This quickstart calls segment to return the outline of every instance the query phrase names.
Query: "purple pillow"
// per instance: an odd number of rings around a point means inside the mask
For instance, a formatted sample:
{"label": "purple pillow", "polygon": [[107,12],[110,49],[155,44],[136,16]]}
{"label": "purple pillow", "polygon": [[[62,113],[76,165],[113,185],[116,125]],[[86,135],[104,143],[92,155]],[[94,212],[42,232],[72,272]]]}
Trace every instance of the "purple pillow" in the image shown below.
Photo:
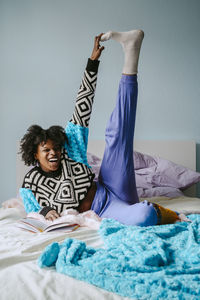
{"label": "purple pillow", "polygon": [[170,187],[155,187],[153,188],[146,189],[144,188],[137,188],[138,197],[141,198],[145,198],[158,197],[162,196],[175,198],[173,197],[180,197],[184,195],[179,189]]}
{"label": "purple pillow", "polygon": [[[194,171],[165,159],[157,157],[155,157],[135,151],[134,154],[134,163],[136,180],[136,184],[138,188],[147,189],[157,187],[172,187],[178,189],[184,189],[200,181],[200,173]],[[88,153],[88,163],[92,168],[95,175],[95,180],[97,180],[101,164],[101,159],[94,154]]]}
{"label": "purple pillow", "polygon": [[174,163],[168,160],[158,157],[152,157],[152,156],[137,152],[134,152],[135,173],[136,177],[136,183],[137,187],[145,188],[156,187],[173,187],[179,189],[185,189],[196,183],[200,181],[200,173],[194,171],[183,166]]}
{"label": "purple pillow", "polygon": [[135,151],[134,152],[134,168],[135,170],[147,168],[152,167],[156,165],[157,165],[156,159],[153,157],[149,155],[145,154]]}
{"label": "purple pillow", "polygon": [[172,162],[161,158],[157,158],[157,169],[155,174],[152,179],[152,182],[157,186],[169,186],[184,189],[200,181],[200,173],[194,171],[183,166],[179,165],[176,164]]}
{"label": "purple pillow", "polygon": [[97,181],[98,179],[99,172],[100,170],[101,162],[102,160],[100,158],[93,154],[88,152],[87,155],[88,160],[88,164],[92,167],[92,170],[95,175],[94,181]]}

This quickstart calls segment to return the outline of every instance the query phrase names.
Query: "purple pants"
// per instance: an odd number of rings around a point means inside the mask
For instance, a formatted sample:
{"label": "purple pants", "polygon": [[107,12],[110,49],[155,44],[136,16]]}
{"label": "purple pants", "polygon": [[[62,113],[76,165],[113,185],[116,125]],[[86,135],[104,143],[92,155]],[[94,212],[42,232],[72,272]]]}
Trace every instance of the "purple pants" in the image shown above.
{"label": "purple pants", "polygon": [[91,209],[95,211],[101,218],[111,218],[127,225],[134,225],[147,226],[157,224],[157,214],[152,204],[146,201],[139,203],[136,186],[135,177],[133,155],[133,144],[136,113],[138,88],[137,81],[137,75],[123,75],[120,81],[116,105],[107,124],[105,137],[106,141],[106,145],[104,155],[101,166],[99,177],[97,184],[97,189],[95,197],[93,201]]}

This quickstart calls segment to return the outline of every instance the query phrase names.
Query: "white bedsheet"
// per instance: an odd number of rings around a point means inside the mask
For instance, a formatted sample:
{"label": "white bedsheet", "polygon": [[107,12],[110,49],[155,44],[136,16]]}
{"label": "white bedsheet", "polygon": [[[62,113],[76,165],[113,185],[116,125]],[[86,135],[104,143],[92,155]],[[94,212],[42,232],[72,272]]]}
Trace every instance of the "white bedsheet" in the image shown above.
{"label": "white bedsheet", "polygon": [[[42,269],[37,266],[37,259],[44,248],[50,243],[54,241],[61,242],[68,237],[76,238],[84,241],[88,245],[94,247],[103,247],[103,243],[99,236],[97,231],[85,227],[79,228],[75,231],[70,233],[43,233],[35,234],[27,232],[15,227],[14,223],[24,216],[23,212],[16,208],[1,208],[0,211],[0,300],[17,300],[25,299],[30,300],[35,299],[40,300],[55,300],[59,299],[82,300],[102,300],[106,299],[111,300],[127,299],[88,284],[58,273],[53,269]],[[176,198],[169,198],[163,197],[161,198],[154,198],[148,199],[169,208],[186,214],[195,213],[200,213],[200,199],[184,197]]]}
{"label": "white bedsheet", "polygon": [[[156,203],[165,207],[172,210],[182,213],[186,215],[196,213],[200,214],[200,198],[188,197],[183,196],[181,197],[174,198],[162,197],[154,197],[146,199],[148,200],[148,201]],[[141,198],[140,201],[145,200]]]}
{"label": "white bedsheet", "polygon": [[44,248],[50,243],[55,241],[62,242],[66,237],[71,237],[83,240],[89,245],[93,247],[102,247],[103,243],[100,238],[96,230],[92,230],[88,228],[82,227],[71,233],[43,233],[35,234],[27,232],[15,227],[14,223],[24,215],[16,208],[9,208],[7,209],[0,209],[0,300],[30,300],[35,299],[40,300],[55,300],[60,299],[81,300],[94,299],[100,300],[105,299],[116,300],[127,299],[88,284],[58,273],[53,268],[50,270],[42,269],[37,266],[37,259]]}

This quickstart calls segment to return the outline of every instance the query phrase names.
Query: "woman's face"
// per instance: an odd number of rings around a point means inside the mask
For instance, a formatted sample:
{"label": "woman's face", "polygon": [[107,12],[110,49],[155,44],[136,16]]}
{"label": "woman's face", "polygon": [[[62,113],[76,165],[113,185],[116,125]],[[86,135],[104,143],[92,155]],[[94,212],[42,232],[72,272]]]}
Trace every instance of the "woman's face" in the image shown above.
{"label": "woman's face", "polygon": [[35,154],[35,159],[38,160],[39,163],[42,170],[46,172],[56,171],[59,167],[61,158],[61,149],[60,145],[56,145],[53,141],[48,139],[45,144],[45,142],[40,143],[37,148],[37,152]]}

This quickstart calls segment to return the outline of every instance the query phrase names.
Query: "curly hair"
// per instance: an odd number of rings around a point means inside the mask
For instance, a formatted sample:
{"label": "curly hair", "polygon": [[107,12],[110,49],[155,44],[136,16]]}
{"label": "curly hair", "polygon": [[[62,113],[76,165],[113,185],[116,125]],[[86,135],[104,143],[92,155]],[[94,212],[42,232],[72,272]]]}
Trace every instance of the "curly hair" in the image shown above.
{"label": "curly hair", "polygon": [[35,165],[37,164],[37,160],[35,158],[35,154],[37,151],[38,145],[42,143],[42,142],[46,143],[48,139],[52,141],[53,141],[54,144],[58,145],[62,148],[67,140],[67,138],[64,129],[60,126],[52,126],[46,130],[41,127],[37,125],[33,125],[28,128],[28,129],[26,133],[23,137],[20,142],[20,153],[25,164],[29,166],[31,165]]}

